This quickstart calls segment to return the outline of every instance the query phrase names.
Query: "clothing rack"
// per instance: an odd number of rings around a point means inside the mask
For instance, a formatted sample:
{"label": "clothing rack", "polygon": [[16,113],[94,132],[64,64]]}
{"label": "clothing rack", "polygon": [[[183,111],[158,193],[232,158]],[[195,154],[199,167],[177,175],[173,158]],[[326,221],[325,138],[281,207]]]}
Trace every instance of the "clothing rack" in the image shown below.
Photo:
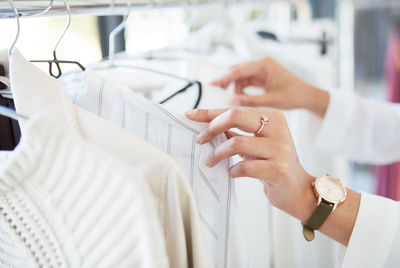
{"label": "clothing rack", "polygon": [[400,7],[400,1],[396,0],[353,0],[354,6],[357,9],[371,9],[380,8],[399,9]]}
{"label": "clothing rack", "polygon": [[[166,7],[187,6],[222,3],[229,4],[244,2],[245,0],[130,0],[88,0],[84,1],[80,0],[67,0],[71,10],[71,15],[94,15],[98,16],[117,15],[121,15],[126,13],[128,3],[130,4],[132,9],[144,9]],[[16,6],[21,17],[27,17],[34,16],[47,8],[51,2],[42,0],[34,1],[15,0],[13,1]],[[62,1],[54,1],[51,8],[45,13],[39,16],[62,16],[66,14],[65,7]],[[9,18],[14,18],[15,15],[8,2],[9,1],[0,1],[0,19]],[[259,0],[250,0],[253,2],[262,2]],[[251,1],[246,0],[246,3]]]}

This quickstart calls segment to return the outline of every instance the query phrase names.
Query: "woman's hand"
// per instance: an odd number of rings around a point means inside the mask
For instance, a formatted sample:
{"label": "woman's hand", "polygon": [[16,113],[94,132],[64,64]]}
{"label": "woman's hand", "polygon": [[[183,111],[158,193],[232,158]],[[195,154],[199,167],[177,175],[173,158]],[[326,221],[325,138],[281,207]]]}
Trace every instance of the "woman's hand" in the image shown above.
{"label": "woman's hand", "polygon": [[[263,182],[265,194],[273,205],[298,218],[304,220],[311,215],[310,204],[315,206],[316,199],[313,195],[311,185],[313,178],[303,168],[299,161],[295,147],[284,115],[278,111],[249,108],[236,108],[232,109],[192,110],[186,113],[187,117],[192,120],[211,123],[198,136],[197,143],[204,144],[223,132],[229,139],[217,147],[209,158],[207,164],[211,167],[226,158],[236,155],[241,155],[244,159],[230,168],[231,177],[250,177],[259,179]],[[268,117],[268,121],[260,133],[254,136],[242,136],[231,131],[232,128],[237,128],[248,133],[256,133],[260,128],[262,124],[261,120],[262,116]]]}
{"label": "woman's hand", "polygon": [[[258,107],[263,106],[284,109],[293,109],[302,108],[307,109],[321,117],[324,117],[329,101],[329,94],[325,91],[316,88],[304,82],[297,77],[271,58],[268,57],[260,60],[243,63],[233,67],[232,72],[221,78],[212,82],[211,84],[226,89],[231,83],[235,83],[235,97],[232,101],[233,104],[243,106],[254,106]],[[245,93],[244,89],[249,86],[253,86],[261,88],[265,90],[265,94],[260,96],[250,96]]]}
{"label": "woman's hand", "polygon": [[[317,205],[317,200],[312,190],[312,182],[316,179],[305,171],[299,161],[295,147],[284,115],[278,111],[249,108],[194,110],[189,111],[185,114],[191,120],[210,123],[199,135],[197,142],[201,144],[206,143],[221,133],[225,133],[228,140],[217,147],[209,158],[207,165],[213,166],[223,159],[236,155],[241,155],[243,160],[230,168],[231,177],[250,177],[260,179],[263,183],[265,193],[272,205],[282,210],[303,222],[309,219]],[[319,230],[323,233],[344,245],[348,244],[356,219],[360,203],[360,194],[348,189],[346,201],[337,208],[328,218]],[[248,133],[257,133],[262,124],[261,120],[262,116],[268,117],[268,121],[260,133],[253,136],[245,136],[239,135],[231,130],[234,127]]]}

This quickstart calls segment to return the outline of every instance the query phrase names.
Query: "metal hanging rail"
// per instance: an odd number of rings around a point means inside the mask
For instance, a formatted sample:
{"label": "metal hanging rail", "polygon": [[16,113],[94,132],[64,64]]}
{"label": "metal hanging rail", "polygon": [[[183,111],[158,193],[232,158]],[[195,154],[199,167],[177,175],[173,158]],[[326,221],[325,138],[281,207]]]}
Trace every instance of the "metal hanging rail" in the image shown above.
{"label": "metal hanging rail", "polygon": [[400,1],[398,0],[353,0],[354,7],[357,9],[370,9],[383,8],[396,9],[400,9]]}
{"label": "metal hanging rail", "polygon": [[[84,1],[80,0],[69,0],[68,3],[70,6],[72,15],[94,15],[98,16],[103,15],[121,15],[126,13],[127,5],[127,0],[88,0]],[[65,16],[65,7],[61,1],[39,0],[25,1],[27,0],[15,0],[13,1],[16,6],[21,17],[29,17],[37,15],[44,16]],[[241,1],[239,0],[178,0],[131,0],[132,8],[137,9],[145,9],[161,7],[174,7],[182,5],[197,5],[217,3],[236,3]],[[0,19],[9,18],[14,18],[15,15],[8,2],[9,1],[0,1]],[[51,8],[45,13],[43,11],[47,9],[50,3],[52,4]]]}

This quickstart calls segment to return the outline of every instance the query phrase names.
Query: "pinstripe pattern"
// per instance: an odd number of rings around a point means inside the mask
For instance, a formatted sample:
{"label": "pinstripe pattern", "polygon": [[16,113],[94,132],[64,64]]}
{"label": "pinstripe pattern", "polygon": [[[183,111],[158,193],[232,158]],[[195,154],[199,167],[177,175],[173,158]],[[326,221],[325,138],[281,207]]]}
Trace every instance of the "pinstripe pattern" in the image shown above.
{"label": "pinstripe pattern", "polygon": [[[212,237],[217,241],[213,242],[221,243],[218,247],[223,247],[222,254],[222,261],[216,260],[217,263],[221,263],[218,267],[228,268],[229,236],[231,193],[230,182],[229,175],[225,171],[226,179],[229,185],[226,189],[226,200],[221,203],[220,195],[211,182],[211,181],[215,181],[205,174],[200,166],[197,167],[196,176],[192,179],[199,178],[196,182],[190,181],[192,186],[197,185],[201,182],[205,184],[209,191],[218,203],[214,206],[220,211],[219,207],[224,205],[227,207],[222,209],[225,214],[224,222],[219,222],[224,227],[218,231],[218,227],[210,224],[210,219],[208,219],[202,215],[202,207],[199,205],[200,217],[203,223],[206,231],[210,233]],[[200,132],[200,131],[190,126],[178,118],[159,104],[149,102],[149,105],[154,105],[158,110],[180,126],[190,132],[192,137],[192,142]],[[196,200],[204,201],[207,195],[203,192],[194,191]],[[224,241],[218,241],[216,234],[222,232],[224,233]],[[206,145],[213,149],[217,148],[213,140]],[[167,121],[158,120],[158,124],[167,124]],[[185,155],[192,155],[192,151],[188,154],[185,149],[183,153]],[[139,109],[131,103],[132,110]],[[157,114],[152,114],[152,118],[157,118]],[[188,178],[192,178],[190,173],[186,174]],[[181,147],[193,149],[186,145],[185,145]],[[146,133],[149,131],[146,123]],[[148,120],[146,116],[146,121]],[[153,143],[153,145],[158,145]],[[152,142],[146,139],[147,141]],[[146,114],[147,117],[148,112]]]}
{"label": "pinstripe pattern", "polygon": [[103,93],[105,84],[105,80],[104,77],[101,81],[101,84],[99,92],[99,101],[97,114],[100,116],[101,116],[102,103],[103,99]]}
{"label": "pinstripe pattern", "polygon": [[171,142],[172,130],[172,126],[170,123],[168,126],[168,139],[167,150],[167,154],[170,155],[171,155]]}
{"label": "pinstripe pattern", "polygon": [[[98,82],[96,87],[87,88],[80,94],[78,103],[84,108],[91,112],[102,111],[101,117],[114,122],[121,122],[120,126],[124,128],[129,125],[128,130],[152,144],[172,157],[185,174],[192,189],[198,206],[201,220],[204,225],[204,230],[209,233],[210,243],[216,245],[214,248],[218,248],[218,252],[214,254],[220,258],[215,260],[218,268],[228,268],[228,263],[236,258],[229,255],[230,247],[229,237],[233,235],[230,232],[232,194],[231,189],[231,181],[227,169],[228,163],[224,162],[211,169],[204,165],[204,159],[217,145],[225,140],[223,134],[202,146],[196,144],[196,136],[201,132],[201,127],[185,120],[169,111],[164,107],[156,103],[150,102],[137,96],[129,90],[122,88],[116,87],[107,82],[105,86]],[[107,92],[107,98],[97,102],[96,106],[92,106],[93,100],[102,91]],[[116,106],[109,105],[116,102],[113,98],[124,105]],[[113,118],[114,114],[119,114],[121,118]],[[88,86],[94,84],[87,81]]]}
{"label": "pinstripe pattern", "polygon": [[213,229],[209,224],[204,218],[201,214],[200,212],[199,214],[200,220],[202,221],[204,225],[209,231],[213,236],[215,239],[216,240],[218,241],[219,239],[218,235],[214,229],[213,231]]}
{"label": "pinstripe pattern", "polygon": [[200,176],[204,181],[206,183],[210,190],[213,194],[218,202],[220,201],[220,197],[219,195],[212,185],[208,179],[204,174],[200,168],[199,167],[198,172]]}
{"label": "pinstripe pattern", "polygon": [[194,135],[192,138],[192,147],[190,157],[191,155],[190,172],[190,184],[193,189],[194,172],[195,158],[196,138]]}

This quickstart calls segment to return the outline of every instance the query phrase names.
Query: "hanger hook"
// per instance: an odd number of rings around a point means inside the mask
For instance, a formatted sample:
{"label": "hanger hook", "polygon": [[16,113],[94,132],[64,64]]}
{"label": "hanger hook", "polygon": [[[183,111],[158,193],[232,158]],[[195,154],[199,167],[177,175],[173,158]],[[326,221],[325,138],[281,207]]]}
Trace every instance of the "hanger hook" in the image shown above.
{"label": "hanger hook", "polygon": [[53,6],[54,0],[50,0],[48,5],[47,8],[40,12],[32,15],[29,17],[35,17],[43,15],[47,13]]}
{"label": "hanger hook", "polygon": [[[53,77],[58,79],[59,78],[62,76],[62,71],[60,65],[60,64],[57,58],[56,52],[54,49],[53,54],[54,62],[50,61],[49,64],[49,74]],[[58,74],[54,74],[53,71],[53,62],[56,65]]]}
{"label": "hanger hook", "polygon": [[[11,7],[14,12],[16,18],[17,26],[17,33],[13,42],[10,48],[8,53],[10,58],[10,56],[11,56],[19,39],[20,33],[20,18],[19,13],[13,1],[14,0],[8,0],[9,3]],[[44,11],[33,15],[33,16],[37,16],[42,15],[48,12],[52,7],[54,0],[50,0],[50,2],[48,6]]]}
{"label": "hanger hook", "polygon": [[63,33],[62,34],[60,38],[56,44],[54,51],[56,51],[60,43],[64,37],[66,33],[69,29],[71,24],[71,12],[70,7],[66,0],[61,0],[63,1],[67,11],[68,16],[68,20],[65,28]]}
{"label": "hanger hook", "polygon": [[131,4],[132,6],[131,0],[128,0],[126,1],[128,9],[127,12],[124,17],[123,21],[115,28],[110,32],[109,37],[109,65],[112,66],[113,66],[114,62],[115,50],[115,39],[116,35],[122,31],[126,26],[127,21],[130,13],[131,11]]}
{"label": "hanger hook", "polygon": [[10,58],[12,54],[15,48],[15,47],[20,35],[20,17],[17,9],[15,5],[14,4],[13,0],[8,0],[9,3],[15,14],[17,25],[17,33],[13,42],[8,52]]}
{"label": "hanger hook", "polygon": [[[62,73],[61,66],[60,68],[60,64],[58,61],[56,53],[58,47],[61,41],[64,37],[66,33],[69,29],[71,24],[71,12],[70,7],[66,0],[61,0],[63,1],[67,11],[68,16],[68,20],[65,28],[53,51],[53,58],[54,62],[53,62],[49,62],[49,74],[53,77],[57,78],[61,77]],[[53,72],[53,63],[56,65],[57,71],[59,73],[55,74]],[[51,4],[52,6],[52,1]]]}

